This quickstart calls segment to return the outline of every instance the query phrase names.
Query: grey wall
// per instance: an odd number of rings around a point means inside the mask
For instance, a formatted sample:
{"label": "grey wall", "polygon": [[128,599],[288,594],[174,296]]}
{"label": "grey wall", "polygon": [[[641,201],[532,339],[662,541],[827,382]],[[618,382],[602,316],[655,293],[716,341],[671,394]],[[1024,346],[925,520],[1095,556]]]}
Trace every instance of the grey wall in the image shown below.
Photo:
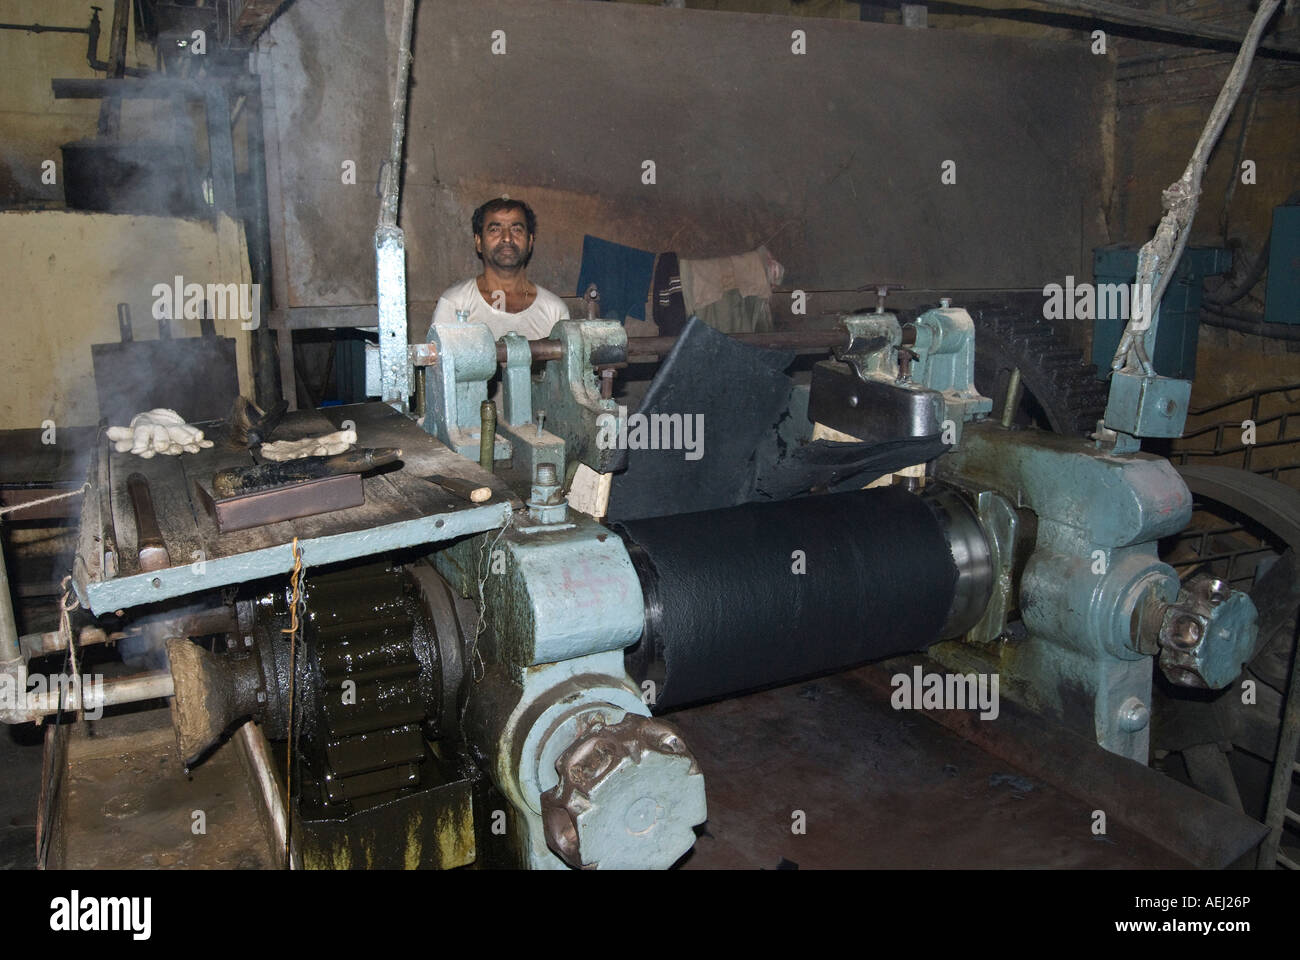
{"label": "grey wall", "polygon": [[[1101,241],[1114,84],[1112,64],[1086,47],[884,25],[562,0],[426,0],[419,8],[401,221],[408,235],[412,331],[422,334],[428,307],[445,286],[478,270],[468,232],[469,213],[482,200],[504,192],[530,201],[541,221],[531,278],[565,296],[574,294],[584,231],[639,247],[701,257],[739,252],[764,242],[787,267],[787,286],[842,289],[884,279],[921,287],[1031,287],[1090,272],[1089,248]],[[387,149],[397,1],[297,0],[260,41],[259,58],[279,165],[271,219],[283,218],[274,254],[292,307],[374,303],[372,233],[378,209],[374,178]],[[356,161],[357,185],[339,182],[343,160]],[[790,53],[794,29],[806,31],[807,54]],[[958,164],[955,186],[939,181],[944,160]],[[657,164],[657,184],[641,183],[642,161]],[[490,52],[494,30],[505,30],[506,55]]]}

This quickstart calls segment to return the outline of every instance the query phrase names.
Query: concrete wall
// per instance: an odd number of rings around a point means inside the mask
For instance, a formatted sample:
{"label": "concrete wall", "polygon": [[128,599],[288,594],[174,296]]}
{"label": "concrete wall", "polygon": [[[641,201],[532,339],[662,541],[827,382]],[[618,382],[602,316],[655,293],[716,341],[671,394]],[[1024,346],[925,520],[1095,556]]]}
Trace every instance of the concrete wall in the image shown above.
{"label": "concrete wall", "polygon": [[[95,135],[100,102],[96,100],[54,100],[50,82],[53,78],[90,78],[103,77],[90,69],[86,59],[87,35],[0,30],[0,207],[63,205],[61,146],[65,143]],[[80,0],[6,0],[0,7],[0,17],[4,22],[85,28],[90,21],[90,4]],[[128,33],[127,60],[129,66],[152,66],[152,48],[144,43],[136,50],[133,21]],[[126,103],[122,112],[123,129],[129,136],[133,124],[150,114],[153,106],[141,103]],[[102,3],[99,59],[108,58],[113,3]],[[42,162],[54,160],[59,180],[53,184],[42,182]]]}
{"label": "concrete wall", "polygon": [[[158,325],[151,318],[154,284],[171,282],[176,274],[194,283],[250,283],[243,229],[225,216],[216,224],[165,218],[53,211],[0,213],[0,356],[0,429],[36,427],[49,418],[59,427],[93,425],[100,419],[89,345],[119,340],[116,303],[130,304],[136,339],[155,339]],[[236,338],[241,392],[251,396],[249,336],[233,321],[216,321],[217,335]],[[199,336],[199,321],[173,320],[172,336]],[[167,371],[137,371],[140,375],[165,376]]]}
{"label": "concrete wall", "polygon": [[[447,284],[478,270],[467,230],[470,210],[501,192],[528,199],[542,224],[531,277],[562,294],[574,294],[584,231],[648,249],[708,257],[766,244],[788,268],[787,283],[813,290],[892,280],[914,287],[1038,286],[1084,269],[1090,247],[1103,240],[1111,64],[1083,48],[832,19],[806,19],[567,0],[448,0],[422,6],[418,18],[402,217],[409,243],[409,298],[427,306]],[[386,149],[395,6],[381,19],[381,4],[330,1],[290,6],[263,38],[259,56],[279,164],[280,204],[271,214],[285,226],[274,255],[288,277],[284,301],[293,306],[365,304],[375,300],[371,238],[378,208],[374,181]],[[806,32],[807,55],[790,53],[794,29]],[[957,162],[957,184],[940,183],[944,160]],[[355,161],[357,185],[342,184],[341,163]],[[491,54],[492,33],[505,30],[506,54]],[[657,163],[655,185],[640,181],[645,159]]]}

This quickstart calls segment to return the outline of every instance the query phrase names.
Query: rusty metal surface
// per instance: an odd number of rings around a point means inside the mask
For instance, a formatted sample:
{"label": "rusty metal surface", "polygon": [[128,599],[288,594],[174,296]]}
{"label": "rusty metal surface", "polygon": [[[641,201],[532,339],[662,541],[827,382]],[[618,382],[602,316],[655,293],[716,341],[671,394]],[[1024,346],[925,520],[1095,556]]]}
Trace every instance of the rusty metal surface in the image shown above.
{"label": "rusty metal surface", "polygon": [[[448,285],[478,271],[469,232],[469,213],[486,198],[504,193],[528,200],[540,219],[531,279],[561,295],[575,292],[585,232],[640,248],[700,257],[737,253],[765,243],[803,289],[856,288],[872,276],[890,276],[912,287],[1041,287],[1045,277],[1087,273],[1085,251],[1102,242],[1104,111],[1113,87],[1113,65],[1085,46],[825,19],[775,17],[568,0],[448,0],[422,6],[417,19],[401,224],[407,236],[409,300],[430,305]],[[371,238],[379,170],[389,143],[387,110],[400,3],[322,1],[291,5],[265,32],[257,55],[278,163],[272,210],[275,270],[287,276],[282,307],[349,306],[376,302]],[[474,107],[492,90],[509,91],[516,123],[500,129],[483,126]],[[577,58],[567,55],[574,36],[598,36]],[[422,337],[430,319],[427,311],[410,317],[412,335]],[[791,30],[806,31],[807,55],[792,53]],[[989,242],[987,210],[1000,211],[996,242]],[[642,163],[657,163],[655,184],[642,184]],[[494,30],[504,30],[506,54],[492,54]],[[356,183],[343,183],[340,163],[354,161]],[[943,184],[941,164],[956,164],[956,184]]]}
{"label": "rusty metal surface", "polygon": [[361,505],[366,501],[360,473],[322,478],[224,498],[214,498],[202,484],[195,484],[196,495],[215,522],[220,533],[237,531],[272,523],[277,523]]}
{"label": "rusty metal surface", "polygon": [[[918,711],[895,711],[880,689],[879,667],[868,667],[665,715],[687,738],[707,781],[709,819],[683,869],[1004,868],[1186,868],[1191,862],[1161,847],[1112,814],[1105,837],[1091,834],[1092,812],[1098,805],[1072,797],[1037,774],[999,758],[962,739]],[[797,811],[803,811],[807,833],[793,833]]]}

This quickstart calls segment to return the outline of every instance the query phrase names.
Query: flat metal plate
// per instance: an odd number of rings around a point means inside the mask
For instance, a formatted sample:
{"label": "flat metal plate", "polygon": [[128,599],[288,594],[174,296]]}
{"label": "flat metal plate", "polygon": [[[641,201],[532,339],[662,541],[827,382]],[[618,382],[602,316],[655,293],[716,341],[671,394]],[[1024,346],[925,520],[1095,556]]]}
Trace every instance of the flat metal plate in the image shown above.
{"label": "flat metal plate", "polygon": [[195,480],[195,493],[217,525],[219,532],[236,531],[363,505],[366,499],[360,474],[348,474],[284,485],[278,488],[249,492],[234,497],[216,498],[210,487],[201,480]]}
{"label": "flat metal plate", "polygon": [[[236,342],[233,338],[209,337],[177,338],[91,345],[91,351],[100,415],[111,425],[125,425],[140,411],[162,407],[175,410],[191,422],[221,419],[227,416],[239,391],[236,361]],[[134,371],[150,371],[154,374],[144,378]]]}
{"label": "flat metal plate", "polygon": [[[892,666],[874,665],[667,714],[693,752],[706,776],[709,811],[694,850],[682,862],[683,869],[760,869],[1185,868],[1233,860],[1250,842],[1248,819],[1150,769],[1054,731],[1042,731],[1037,740],[1019,740],[1020,733],[1001,730],[1014,708],[1004,696],[999,719],[985,722],[964,711],[895,710],[890,704]],[[959,734],[973,729],[1021,746],[1016,754]],[[1107,835],[1092,834],[1093,809],[1108,811]],[[1151,838],[1153,820],[1164,818],[1164,845]],[[1068,751],[1052,757],[1044,744],[1065,745]],[[1032,730],[1048,726],[1030,714],[1026,721]],[[791,829],[800,810],[806,830]],[[1135,800],[1121,800],[1132,789]]]}

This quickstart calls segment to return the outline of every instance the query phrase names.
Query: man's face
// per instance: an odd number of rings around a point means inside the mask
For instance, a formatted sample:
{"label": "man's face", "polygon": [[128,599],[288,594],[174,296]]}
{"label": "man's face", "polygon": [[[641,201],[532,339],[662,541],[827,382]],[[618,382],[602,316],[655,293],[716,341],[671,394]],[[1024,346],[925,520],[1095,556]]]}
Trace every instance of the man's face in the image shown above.
{"label": "man's face", "polygon": [[527,232],[526,218],[522,210],[514,209],[493,211],[485,216],[482,234],[475,238],[476,249],[482,256],[485,262],[500,270],[508,271],[518,269],[526,264],[531,253],[532,238]]}

